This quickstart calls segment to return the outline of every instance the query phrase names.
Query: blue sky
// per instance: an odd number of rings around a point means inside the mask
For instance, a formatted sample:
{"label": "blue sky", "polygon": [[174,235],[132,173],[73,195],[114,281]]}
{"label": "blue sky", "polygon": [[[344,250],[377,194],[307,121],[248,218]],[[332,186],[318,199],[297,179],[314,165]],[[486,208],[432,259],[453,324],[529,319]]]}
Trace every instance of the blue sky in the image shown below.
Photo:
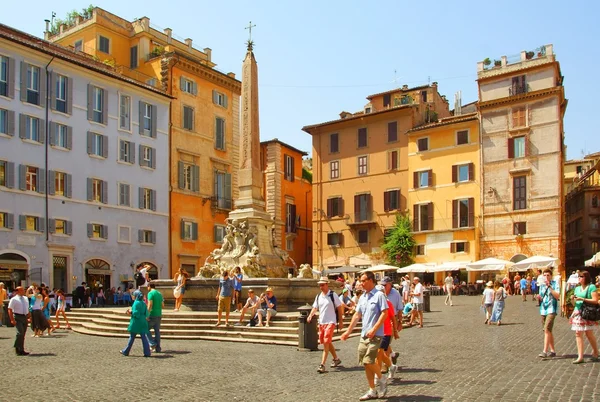
{"label": "blue sky", "polygon": [[[172,0],[167,3],[105,0],[94,4],[129,20],[147,15],[154,26],[172,28],[175,36],[193,39],[196,47],[211,47],[213,60],[221,71],[240,73],[248,32],[244,28],[251,21],[257,25],[253,30],[256,58],[259,64],[259,83],[261,140],[276,138],[311,153],[311,137],[300,130],[302,126],[336,119],[341,111],[358,111],[367,103],[366,96],[407,84],[411,87],[437,80],[439,92],[447,96],[452,106],[455,92],[461,90],[464,104],[476,100],[476,62],[486,58],[497,59],[552,43],[563,74],[568,104],[565,120],[567,155],[569,159],[578,158],[583,154],[600,151],[600,133],[593,117],[597,112],[594,100],[599,85],[593,74],[600,64],[598,45],[600,30],[597,19],[600,9],[599,3],[591,1],[509,1],[497,2],[475,1],[378,1],[368,2],[346,1],[271,1],[217,2]],[[47,1],[29,0],[26,11],[20,2],[7,2],[3,5],[0,22],[35,35],[43,36],[44,20],[54,11],[61,19],[71,10],[86,7],[89,3],[64,0],[52,5]]]}

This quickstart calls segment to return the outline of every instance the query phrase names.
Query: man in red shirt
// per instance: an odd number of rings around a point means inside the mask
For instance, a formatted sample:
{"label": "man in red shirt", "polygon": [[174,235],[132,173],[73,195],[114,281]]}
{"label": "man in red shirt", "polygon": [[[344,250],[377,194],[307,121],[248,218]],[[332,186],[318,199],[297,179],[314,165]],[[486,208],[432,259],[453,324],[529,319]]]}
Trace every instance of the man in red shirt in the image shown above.
{"label": "man in red shirt", "polygon": [[[396,315],[392,303],[387,299],[388,309],[388,317],[384,322],[384,335],[382,339],[380,347],[378,351],[377,362],[380,367],[384,364],[388,367],[388,379],[392,379],[397,370],[397,366],[390,361],[389,352],[392,334],[395,340],[399,338]],[[375,288],[385,294],[385,287],[382,285],[377,285]]]}

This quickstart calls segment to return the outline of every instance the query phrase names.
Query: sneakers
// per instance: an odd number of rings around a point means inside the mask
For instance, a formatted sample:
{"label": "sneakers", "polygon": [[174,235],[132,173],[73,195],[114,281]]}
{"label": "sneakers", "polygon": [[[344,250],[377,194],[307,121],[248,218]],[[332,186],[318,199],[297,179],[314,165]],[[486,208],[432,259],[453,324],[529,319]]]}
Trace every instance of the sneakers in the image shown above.
{"label": "sneakers", "polygon": [[392,365],[389,369],[388,374],[388,379],[392,379],[394,376],[397,370],[397,366],[396,365]]}
{"label": "sneakers", "polygon": [[386,396],[387,392],[387,380],[386,378],[382,376],[379,382],[379,389],[378,391],[379,397],[383,398]]}
{"label": "sneakers", "polygon": [[370,389],[367,393],[359,398],[360,401],[372,400],[373,399],[378,399],[378,395],[377,391],[373,390]]}
{"label": "sneakers", "polygon": [[549,352],[545,355],[548,357],[556,357],[556,352]]}
{"label": "sneakers", "polygon": [[396,365],[397,363],[397,361],[399,353],[397,352],[393,352],[391,355],[391,359],[393,364]]}
{"label": "sneakers", "polygon": [[236,326],[241,326],[244,325],[240,322],[237,322],[233,325]]}
{"label": "sneakers", "polygon": [[317,370],[318,373],[323,373],[327,372],[327,371],[324,365],[322,364],[320,364]]}
{"label": "sneakers", "polygon": [[341,366],[341,360],[338,358],[333,360],[330,366],[331,368],[338,367],[340,364]]}
{"label": "sneakers", "polygon": [[247,327],[251,327],[253,326],[249,323],[245,326]]}

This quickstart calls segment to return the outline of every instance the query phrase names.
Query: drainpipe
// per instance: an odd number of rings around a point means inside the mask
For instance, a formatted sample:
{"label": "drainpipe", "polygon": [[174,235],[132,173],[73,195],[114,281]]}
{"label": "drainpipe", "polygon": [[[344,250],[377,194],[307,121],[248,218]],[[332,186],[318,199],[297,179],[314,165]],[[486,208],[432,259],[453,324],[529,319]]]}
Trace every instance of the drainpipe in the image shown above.
{"label": "drainpipe", "polygon": [[49,173],[48,169],[49,165],[49,129],[49,113],[50,93],[51,89],[50,84],[50,72],[48,68],[55,58],[54,55],[45,67],[46,79],[46,88],[45,111],[45,129],[46,137],[44,142],[45,144],[45,213],[45,224],[46,242],[50,241],[49,240],[49,197],[48,193],[49,185]]}
{"label": "drainpipe", "polygon": [[[305,216],[307,221],[305,233],[305,261],[310,261],[312,267],[312,256],[309,256],[308,232],[309,232],[308,224],[309,220],[308,215],[308,203],[307,201],[308,197],[307,197],[310,192],[311,194],[312,189],[309,189],[309,190],[305,192]],[[310,182],[311,186],[312,188],[312,182],[311,184]],[[311,247],[312,249],[312,245],[310,245]]]}
{"label": "drainpipe", "polygon": [[[169,104],[169,177],[169,220],[168,225],[169,229],[168,234],[168,248],[169,274],[168,278],[170,278],[174,275],[171,271],[172,265],[172,252],[173,248],[172,243],[172,230],[171,220],[173,212],[171,195],[172,196],[172,181],[171,175],[172,157],[173,117],[172,105],[173,99],[170,99]],[[168,90],[169,95],[173,95],[173,68],[179,61],[178,57],[173,64],[169,66],[169,92]]]}

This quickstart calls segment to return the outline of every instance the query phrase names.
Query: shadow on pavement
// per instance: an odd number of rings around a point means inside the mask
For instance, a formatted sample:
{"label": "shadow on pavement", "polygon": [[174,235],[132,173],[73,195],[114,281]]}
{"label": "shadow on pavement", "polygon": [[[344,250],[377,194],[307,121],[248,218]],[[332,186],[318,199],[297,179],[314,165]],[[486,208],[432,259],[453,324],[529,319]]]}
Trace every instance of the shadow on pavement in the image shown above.
{"label": "shadow on pavement", "polygon": [[164,350],[161,352],[160,353],[165,354],[176,355],[189,354],[192,352],[188,351],[184,351],[168,350]]}
{"label": "shadow on pavement", "polygon": [[345,372],[360,371],[364,371],[364,367],[362,366],[356,366],[350,367],[338,366],[336,371],[333,367],[330,371],[331,372],[339,371],[340,372]]}
{"label": "shadow on pavement", "polygon": [[441,372],[442,370],[431,368],[403,368],[403,367],[399,369],[398,373],[410,373],[429,372],[434,373]]}
{"label": "shadow on pavement", "polygon": [[425,324],[424,327],[425,328],[427,328],[442,327],[446,325],[437,324],[439,325],[429,325]]}
{"label": "shadow on pavement", "polygon": [[402,385],[417,385],[415,384],[424,385],[431,385],[437,383],[437,381],[429,380],[401,380],[398,382]]}
{"label": "shadow on pavement", "polygon": [[29,353],[28,357],[39,357],[54,356],[58,356],[54,353],[31,353],[30,351],[30,355]]}
{"label": "shadow on pavement", "polygon": [[[502,323],[500,326],[500,327],[516,325],[524,325],[524,323],[523,323],[517,322],[519,323]],[[489,325],[492,326],[496,326],[495,324],[491,324],[493,325]]]}
{"label": "shadow on pavement", "polygon": [[426,395],[402,395],[400,396],[396,396],[390,397],[385,399],[389,401],[442,401],[443,399],[442,397]]}
{"label": "shadow on pavement", "polygon": [[163,352],[159,353],[157,353],[152,355],[151,357],[157,359],[163,359],[174,358],[174,356],[170,354],[166,354]]}

